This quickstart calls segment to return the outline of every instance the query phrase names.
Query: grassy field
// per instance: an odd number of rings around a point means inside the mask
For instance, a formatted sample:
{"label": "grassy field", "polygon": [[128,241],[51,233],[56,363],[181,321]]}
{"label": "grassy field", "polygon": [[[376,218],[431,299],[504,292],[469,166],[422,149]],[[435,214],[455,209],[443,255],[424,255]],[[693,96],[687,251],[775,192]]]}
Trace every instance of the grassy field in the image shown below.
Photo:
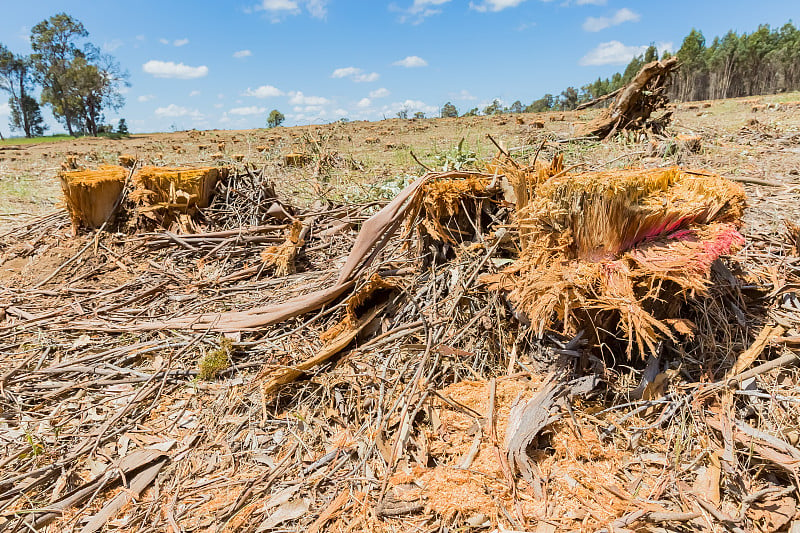
{"label": "grassy field", "polygon": [[16,137],[0,140],[0,146],[32,145],[33,144],[49,143],[75,139],[71,136],[66,134],[58,134],[54,135],[30,138],[22,137]]}

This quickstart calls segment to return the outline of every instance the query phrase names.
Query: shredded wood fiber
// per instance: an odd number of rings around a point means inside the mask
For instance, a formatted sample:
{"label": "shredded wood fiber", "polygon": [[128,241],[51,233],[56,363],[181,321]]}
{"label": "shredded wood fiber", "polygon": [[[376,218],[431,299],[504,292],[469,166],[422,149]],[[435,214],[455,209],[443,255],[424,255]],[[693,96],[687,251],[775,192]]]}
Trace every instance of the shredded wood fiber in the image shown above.
{"label": "shredded wood fiber", "polygon": [[[682,300],[707,288],[711,266],[718,257],[731,253],[745,243],[738,230],[745,203],[743,187],[711,173],[672,169],[642,169],[557,175],[540,183],[529,203],[517,211],[517,224],[521,235],[519,259],[499,276],[487,279],[495,282],[495,287],[508,289],[510,300],[530,319],[540,337],[550,328],[557,327],[567,334],[573,334],[582,329],[619,331],[627,342],[629,356],[635,344],[642,356],[654,352],[659,339],[672,337],[671,329],[662,321],[675,318]],[[530,180],[538,182],[538,175],[531,175]]]}
{"label": "shredded wood fiber", "polygon": [[104,165],[92,170],[62,171],[59,176],[66,206],[75,229],[79,227],[98,228],[107,220],[111,219],[113,212],[122,192],[128,172],[124,167],[112,165]]}
{"label": "shredded wood fiber", "polygon": [[138,195],[145,205],[185,211],[193,207],[202,208],[208,207],[218,179],[225,178],[229,169],[222,167],[190,168],[172,167],[156,167],[150,166],[139,169],[136,173],[134,180],[138,189]]}

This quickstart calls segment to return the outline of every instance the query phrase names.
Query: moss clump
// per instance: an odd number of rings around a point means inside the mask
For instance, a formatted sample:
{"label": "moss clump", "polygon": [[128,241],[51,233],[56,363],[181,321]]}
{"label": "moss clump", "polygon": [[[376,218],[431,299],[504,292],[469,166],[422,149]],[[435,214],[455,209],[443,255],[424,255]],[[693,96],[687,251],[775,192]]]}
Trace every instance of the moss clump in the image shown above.
{"label": "moss clump", "polygon": [[199,362],[199,366],[198,378],[202,380],[213,380],[219,373],[227,368],[230,356],[233,349],[233,345],[232,340],[221,336],[218,348],[204,355]]}

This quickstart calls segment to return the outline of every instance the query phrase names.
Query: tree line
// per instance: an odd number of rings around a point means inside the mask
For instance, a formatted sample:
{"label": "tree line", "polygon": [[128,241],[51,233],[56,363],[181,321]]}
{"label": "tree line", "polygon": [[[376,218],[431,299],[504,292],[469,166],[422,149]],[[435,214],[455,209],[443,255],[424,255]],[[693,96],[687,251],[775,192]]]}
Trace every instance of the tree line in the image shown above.
{"label": "tree line", "polygon": [[[42,106],[49,106],[54,118],[63,125],[70,135],[83,134],[96,135],[103,130],[104,110],[109,109],[117,110],[123,106],[124,100],[120,90],[127,85],[127,75],[110,55],[102,53],[99,48],[87,40],[88,32],[81,22],[64,13],[58,13],[32,27],[30,39],[32,55],[15,54],[0,42],[0,89],[9,95],[10,123],[11,130],[23,132],[26,137],[41,136],[47,128],[42,115]],[[38,89],[39,99],[33,96]]]}
{"label": "tree line", "polygon": [[[779,29],[770,29],[770,25],[760,25],[755,32],[738,34],[731,30],[722,37],[715,37],[708,46],[701,31],[694,29],[685,38],[676,54],[680,62],[680,69],[673,76],[667,93],[671,100],[682,101],[729,98],[800,90],[800,31],[789,21]],[[600,78],[579,88],[568,87],[558,95],[546,94],[527,105],[518,100],[506,107],[496,99],[482,110],[476,107],[465,112],[460,116],[469,116],[527,112],[567,111],[612,92],[628,84],[647,62],[671,57],[671,53],[665,50],[661,53],[652,43],[643,53],[633,58],[622,72],[618,72],[607,78]],[[442,117],[457,117],[460,113],[450,101],[439,110]]]}

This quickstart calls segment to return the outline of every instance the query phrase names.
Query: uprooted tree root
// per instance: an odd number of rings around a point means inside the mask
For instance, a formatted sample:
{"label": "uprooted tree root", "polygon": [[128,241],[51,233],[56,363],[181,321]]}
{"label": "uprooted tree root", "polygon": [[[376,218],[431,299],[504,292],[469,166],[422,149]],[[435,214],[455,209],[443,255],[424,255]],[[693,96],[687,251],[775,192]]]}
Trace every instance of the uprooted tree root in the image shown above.
{"label": "uprooted tree root", "polygon": [[[775,531],[784,528],[796,510],[798,463],[796,346],[800,315],[797,272],[765,236],[747,235],[748,248],[738,252],[742,190],[713,175],[672,170],[570,175],[559,160],[529,167],[497,161],[488,173],[455,172],[423,176],[377,213],[362,205],[299,209],[279,200],[264,177],[251,169],[230,175],[202,215],[202,233],[91,234],[67,240],[68,217],[54,214],[6,232],[0,245],[1,260],[35,257],[38,263],[60,265],[57,275],[35,290],[19,278],[4,281],[0,320],[0,431],[0,527],[10,531],[49,530],[382,531],[496,527],[518,530],[730,529]],[[571,297],[541,314],[524,295],[548,284],[532,263],[548,266],[553,286],[566,282]],[[667,329],[626,322],[653,342],[638,342],[624,320],[596,322],[599,314],[638,308]],[[622,297],[609,280],[628,283]],[[64,247],[81,251],[65,263]]]}
{"label": "uprooted tree root", "polygon": [[668,102],[666,91],[671,73],[679,67],[678,58],[672,57],[661,61],[655,61],[645,64],[627,85],[597,100],[581,105],[579,109],[613,98],[609,106],[601,112],[599,116],[587,123],[580,126],[576,131],[577,136],[596,136],[603,139],[613,136],[617,132],[646,129],[659,134],[671,121],[671,110],[657,118],[651,119],[652,113],[665,108]]}

